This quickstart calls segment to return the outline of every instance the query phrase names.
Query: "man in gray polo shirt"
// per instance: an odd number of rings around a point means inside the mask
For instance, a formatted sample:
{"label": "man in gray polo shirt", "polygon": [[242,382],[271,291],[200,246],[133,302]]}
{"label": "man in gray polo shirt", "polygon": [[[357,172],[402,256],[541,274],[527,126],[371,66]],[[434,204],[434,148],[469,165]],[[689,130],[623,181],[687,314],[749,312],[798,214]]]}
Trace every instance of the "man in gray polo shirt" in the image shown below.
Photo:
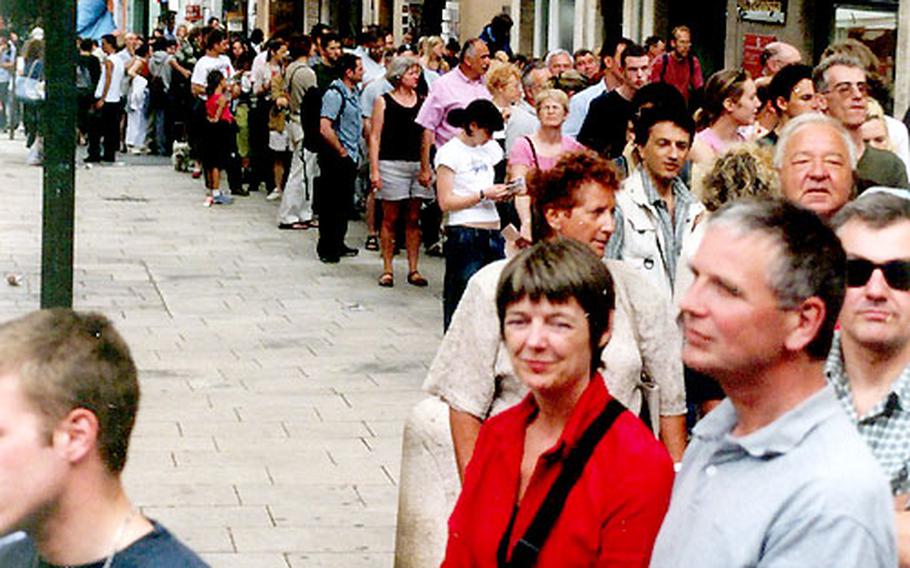
{"label": "man in gray polo shirt", "polygon": [[844,295],[845,254],[835,234],[814,213],[782,201],[738,201],[711,215],[701,244],[691,263],[696,280],[679,304],[686,342],[682,356],[687,365],[716,379],[729,397],[697,425],[675,482],[671,504],[654,547],[651,566],[714,568],[756,566],[895,567],[897,562],[892,504],[887,481],[826,383],[823,369]]}

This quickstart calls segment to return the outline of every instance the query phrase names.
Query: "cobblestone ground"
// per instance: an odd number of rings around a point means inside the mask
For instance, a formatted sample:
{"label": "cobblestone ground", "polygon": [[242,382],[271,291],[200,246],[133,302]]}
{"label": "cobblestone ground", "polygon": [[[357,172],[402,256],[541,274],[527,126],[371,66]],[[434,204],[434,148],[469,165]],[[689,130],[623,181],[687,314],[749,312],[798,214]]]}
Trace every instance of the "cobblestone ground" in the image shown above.
{"label": "cobblestone ground", "polygon": [[[432,284],[427,290],[407,286],[405,258],[396,259],[396,287],[386,290],[375,285],[381,266],[377,253],[365,252],[338,265],[322,265],[315,257],[315,231],[278,231],[275,220],[277,206],[258,192],[227,207],[204,208],[202,183],[176,171],[161,159],[127,158],[127,165],[77,170],[75,308],[106,313],[125,336],[139,365],[143,399],[124,480],[130,494],[147,516],[160,520],[216,567],[270,568],[391,566],[392,562],[402,424],[412,405],[421,398],[419,387],[441,336],[441,262],[422,258],[422,270]],[[0,140],[0,272],[23,275],[20,287],[0,282],[0,320],[19,315],[39,307],[41,169],[26,166],[22,141]],[[363,245],[364,225],[354,222],[349,239],[351,245]]]}

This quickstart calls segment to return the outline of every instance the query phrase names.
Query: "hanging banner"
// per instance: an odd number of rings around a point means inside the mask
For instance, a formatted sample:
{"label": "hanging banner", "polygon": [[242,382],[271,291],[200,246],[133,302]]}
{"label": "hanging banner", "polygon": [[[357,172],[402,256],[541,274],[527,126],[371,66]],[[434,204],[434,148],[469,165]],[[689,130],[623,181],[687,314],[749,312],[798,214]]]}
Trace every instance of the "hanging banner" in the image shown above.
{"label": "hanging banner", "polygon": [[786,18],[787,0],[737,0],[737,9],[740,19],[747,21],[778,24],[785,25]]}
{"label": "hanging banner", "polygon": [[760,58],[765,46],[777,40],[774,35],[750,34],[744,34],[743,45],[743,53],[742,68],[748,72],[754,78],[761,76],[762,66]]}

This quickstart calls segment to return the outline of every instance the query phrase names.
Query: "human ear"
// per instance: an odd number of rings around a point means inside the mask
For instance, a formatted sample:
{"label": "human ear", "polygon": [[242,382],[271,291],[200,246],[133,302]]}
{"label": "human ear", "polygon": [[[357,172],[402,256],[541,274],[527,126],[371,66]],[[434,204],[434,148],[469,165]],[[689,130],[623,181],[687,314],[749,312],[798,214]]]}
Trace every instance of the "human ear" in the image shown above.
{"label": "human ear", "polygon": [[787,111],[789,106],[789,101],[783,97],[779,96],[776,99],[774,106],[779,110],[781,114]]}
{"label": "human ear", "polygon": [[728,112],[733,112],[736,106],[736,101],[729,97],[725,99],[724,98],[723,105],[724,109]]}
{"label": "human ear", "polygon": [[792,352],[803,351],[816,337],[824,322],[827,311],[825,304],[820,298],[814,296],[805,300],[797,307],[792,310],[791,315],[792,320],[789,326],[789,330],[785,338],[784,345],[786,349]]}
{"label": "human ear", "polygon": [[99,431],[99,423],[96,415],[88,409],[82,408],[75,408],[56,424],[52,436],[52,442],[54,447],[60,455],[70,463],[75,464],[83,460],[96,449]]}
{"label": "human ear", "polygon": [[560,233],[566,218],[567,214],[565,210],[554,207],[548,207],[543,212],[545,220],[554,233]]}

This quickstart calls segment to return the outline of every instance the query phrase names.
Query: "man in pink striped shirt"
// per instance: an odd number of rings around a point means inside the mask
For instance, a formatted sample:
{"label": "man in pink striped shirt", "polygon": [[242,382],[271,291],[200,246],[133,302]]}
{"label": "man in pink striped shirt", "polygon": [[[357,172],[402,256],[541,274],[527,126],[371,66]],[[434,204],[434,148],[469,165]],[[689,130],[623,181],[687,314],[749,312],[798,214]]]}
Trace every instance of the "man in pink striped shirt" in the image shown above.
{"label": "man in pink striped shirt", "polygon": [[446,122],[447,115],[452,109],[464,108],[475,99],[492,99],[491,95],[484,84],[483,77],[490,65],[490,54],[485,42],[478,38],[466,40],[461,52],[458,67],[432,83],[428,96],[419,112],[415,121],[425,129],[421,149],[421,168],[418,180],[421,184],[429,185],[431,178],[430,148],[434,145],[438,148],[456,135],[457,129]]}

